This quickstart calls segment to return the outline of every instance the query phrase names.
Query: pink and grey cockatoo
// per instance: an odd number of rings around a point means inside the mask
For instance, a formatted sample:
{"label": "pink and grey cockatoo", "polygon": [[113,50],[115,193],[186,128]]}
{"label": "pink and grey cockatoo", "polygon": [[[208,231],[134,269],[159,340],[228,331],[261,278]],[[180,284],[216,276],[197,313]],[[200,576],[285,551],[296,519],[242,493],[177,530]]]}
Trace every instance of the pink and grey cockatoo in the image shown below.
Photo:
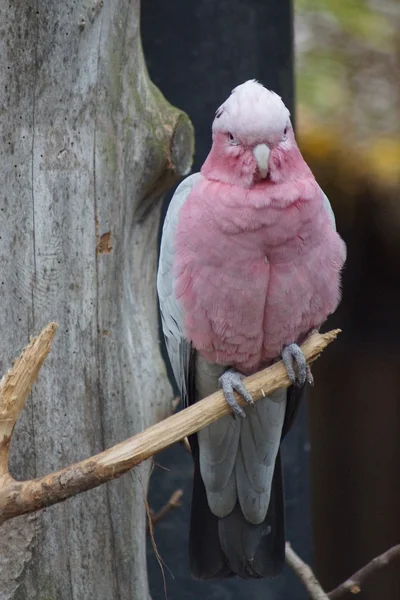
{"label": "pink and grey cockatoo", "polygon": [[[234,411],[190,438],[195,467],[189,551],[192,573],[196,578],[209,579],[238,575],[245,578],[273,577],[280,573],[283,567],[285,537],[282,475],[279,446],[294,418],[307,378],[311,377],[299,345],[313,329],[318,329],[340,301],[340,274],[346,255],[345,244],[337,233],[332,209],[297,147],[288,111],[280,97],[253,80],[238,86],[217,111],[213,125],[213,145],[201,171],[186,178],[177,189],[168,209],[163,229],[157,284],[165,339],[174,375],[184,401],[190,405],[222,387],[226,400]],[[242,381],[244,377],[282,357],[294,386],[277,391],[254,404]],[[243,409],[236,402],[233,390],[243,396],[248,405]]]}

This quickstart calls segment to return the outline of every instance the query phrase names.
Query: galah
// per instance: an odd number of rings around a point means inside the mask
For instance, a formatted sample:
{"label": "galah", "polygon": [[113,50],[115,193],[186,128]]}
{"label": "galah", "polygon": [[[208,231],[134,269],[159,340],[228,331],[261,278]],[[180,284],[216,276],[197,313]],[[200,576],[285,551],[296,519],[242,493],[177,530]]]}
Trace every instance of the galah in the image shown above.
{"label": "galah", "polygon": [[[296,143],[288,111],[280,97],[252,79],[235,88],[216,113],[212,128],[213,145],[201,171],[186,178],[177,189],[169,206],[163,229],[157,283],[164,336],[174,375],[184,401],[189,405],[221,388],[234,414],[222,418],[190,438],[194,464],[194,478],[189,549],[192,575],[199,579],[222,578],[235,575],[245,578],[275,577],[283,569],[285,542],[283,492],[280,445],[294,418],[307,380],[312,378],[299,344],[335,310],[340,300],[340,275],[346,254],[345,244],[336,232],[335,221],[330,204],[303,158]],[[293,386],[277,391],[254,404],[242,381],[245,376],[269,365],[282,357]],[[235,400],[234,389],[245,399],[246,406],[243,410]]]}

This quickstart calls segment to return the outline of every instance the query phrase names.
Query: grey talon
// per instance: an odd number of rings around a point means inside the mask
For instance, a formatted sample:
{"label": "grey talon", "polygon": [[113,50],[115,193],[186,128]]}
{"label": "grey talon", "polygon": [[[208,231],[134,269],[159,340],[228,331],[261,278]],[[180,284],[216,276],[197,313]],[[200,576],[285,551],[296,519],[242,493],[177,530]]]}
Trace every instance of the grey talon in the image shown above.
{"label": "grey talon", "polygon": [[[303,352],[297,344],[293,343],[285,347],[282,352],[282,359],[285,365],[289,379],[292,383],[301,387],[305,384],[307,377],[307,363]],[[295,372],[295,364],[297,368],[297,376]]]}
{"label": "grey talon", "polygon": [[254,401],[252,397],[241,380],[236,383],[232,384],[233,389],[243,397],[246,402],[252,405],[254,405]]}
{"label": "grey talon", "polygon": [[287,373],[288,376],[291,382],[294,384],[296,379],[293,363],[293,359],[291,354],[290,351],[289,346],[288,346],[283,349],[282,354],[282,359],[284,363]]}
{"label": "grey talon", "polygon": [[245,418],[246,417],[245,413],[237,401],[234,394],[234,389],[248,404],[254,404],[253,399],[242,382],[243,375],[233,369],[230,369],[223,373],[219,379],[226,401],[233,411],[235,415]]}

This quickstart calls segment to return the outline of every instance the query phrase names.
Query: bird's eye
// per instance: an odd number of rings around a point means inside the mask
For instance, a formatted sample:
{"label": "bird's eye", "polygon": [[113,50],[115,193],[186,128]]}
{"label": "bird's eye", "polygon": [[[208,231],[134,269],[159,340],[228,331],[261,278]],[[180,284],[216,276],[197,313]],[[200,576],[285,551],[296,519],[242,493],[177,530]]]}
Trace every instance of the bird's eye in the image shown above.
{"label": "bird's eye", "polygon": [[228,135],[228,139],[231,144],[237,144],[237,140],[233,134],[229,132],[228,131],[227,137]]}
{"label": "bird's eye", "polygon": [[284,130],[284,135],[286,135],[288,130],[288,129],[287,125]]}

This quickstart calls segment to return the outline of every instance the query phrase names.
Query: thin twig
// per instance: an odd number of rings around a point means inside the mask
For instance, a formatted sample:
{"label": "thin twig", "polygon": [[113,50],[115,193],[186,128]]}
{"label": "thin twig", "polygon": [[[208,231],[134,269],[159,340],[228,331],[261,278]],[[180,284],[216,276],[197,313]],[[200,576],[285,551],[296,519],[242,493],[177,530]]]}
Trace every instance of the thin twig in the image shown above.
{"label": "thin twig", "polygon": [[301,559],[291,547],[290,543],[286,543],[285,555],[287,564],[291,567],[298,577],[302,582],[309,593],[312,600],[328,600],[328,596],[324,591],[319,583],[310,567]]}
{"label": "thin twig", "polygon": [[328,593],[327,597],[331,600],[336,600],[347,593],[358,594],[361,590],[362,585],[368,577],[380,569],[386,566],[395,559],[400,557],[400,544],[391,548],[382,554],[372,560],[335,589]]}
{"label": "thin twig", "polygon": [[179,396],[175,397],[174,397],[171,403],[172,405],[172,411],[175,412],[179,405],[181,400]]}
{"label": "thin twig", "polygon": [[183,495],[183,489],[178,489],[173,493],[168,501],[160,510],[155,513],[151,510],[151,521],[153,526],[157,524],[161,520],[173,509],[177,508],[181,506],[180,500]]}
{"label": "thin twig", "polygon": [[[100,485],[119,476],[174,443],[196,432],[231,412],[222,392],[218,391],[210,396],[154,425],[141,433],[98,454],[56,472],[37,479],[26,481],[15,481],[8,473],[0,474],[0,524],[6,520],[22,514],[33,512]],[[244,383],[255,402],[263,397],[262,391],[268,394],[279,388],[291,385],[282,360],[270,367],[245,379]],[[340,329],[323,334],[314,333],[301,346],[308,363],[313,361],[336,337]],[[4,422],[8,419],[7,406],[0,388],[0,412]],[[24,361],[24,368],[28,373],[32,368],[32,362]],[[245,407],[245,401],[237,395],[238,403]],[[0,438],[0,458],[5,465],[5,455],[1,456],[1,436]],[[32,360],[36,365],[37,361],[33,356]],[[13,375],[15,365],[9,375]],[[10,435],[5,441],[9,444]],[[23,406],[17,398],[17,404]]]}

